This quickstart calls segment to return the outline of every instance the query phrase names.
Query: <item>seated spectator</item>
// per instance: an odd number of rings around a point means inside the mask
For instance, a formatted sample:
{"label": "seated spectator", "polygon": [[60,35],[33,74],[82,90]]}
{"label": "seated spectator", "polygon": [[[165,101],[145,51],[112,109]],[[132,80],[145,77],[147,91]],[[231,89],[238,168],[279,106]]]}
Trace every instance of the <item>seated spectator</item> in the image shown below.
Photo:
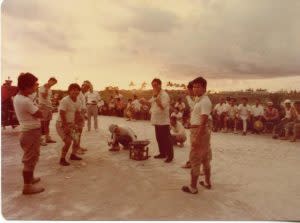
{"label": "seated spectator", "polygon": [[273,102],[269,101],[268,103],[267,101],[267,107],[264,112],[264,116],[263,118],[265,127],[264,132],[272,132],[274,125],[278,123],[279,119],[279,114],[277,109],[273,107]]}
{"label": "seated spectator", "polygon": [[123,146],[123,149],[129,149],[129,144],[135,140],[137,139],[137,137],[130,127],[124,127],[112,124],[111,126],[110,124],[109,130],[111,133],[111,138],[112,140],[108,142],[109,146],[112,146],[110,150],[109,148],[109,151],[119,151],[120,149],[119,143],[120,144]]}
{"label": "seated spectator", "polygon": [[255,105],[252,106],[251,111],[251,125],[252,133],[254,133],[259,134],[260,132],[259,130],[254,127],[254,123],[258,121],[262,122],[263,120],[264,113],[264,109],[263,106],[262,106],[259,98],[257,98],[255,102]]}
{"label": "seated spectator", "polygon": [[284,116],[279,122],[279,123],[274,126],[273,131],[273,136],[271,136],[275,139],[284,135],[285,133],[285,125],[287,125],[289,123],[294,121],[296,116],[295,111],[291,104],[291,101],[288,99],[284,101]]}
{"label": "seated spectator", "polygon": [[178,108],[174,108],[174,111],[171,115],[171,117],[175,117],[178,121],[182,121],[183,113],[182,115],[182,111],[181,113]]}
{"label": "seated spectator", "polygon": [[176,107],[179,111],[179,112],[183,113],[186,107],[185,103],[183,102],[181,97],[180,96],[174,106],[175,109]]}
{"label": "seated spectator", "polygon": [[224,118],[226,115],[227,110],[228,112],[228,108],[224,97],[223,96],[220,100],[220,103],[216,104],[214,109],[213,110],[212,114],[213,120],[213,125],[214,131],[217,131],[223,128],[224,128]]}
{"label": "seated spectator", "polygon": [[300,101],[295,101],[293,105],[294,120],[293,121],[286,124],[285,127],[285,134],[283,138],[282,139],[286,140],[290,137],[291,137],[290,140],[291,142],[295,142],[297,138],[300,134]]}
{"label": "seated spectator", "polygon": [[248,99],[245,97],[242,98],[242,102],[238,107],[238,119],[241,123],[242,121],[242,127],[243,135],[246,135],[248,126],[248,122],[250,121],[250,116],[251,108],[249,104],[248,106]]}
{"label": "seated spectator", "polygon": [[133,114],[133,118],[137,120],[140,119],[141,105],[140,101],[139,101],[137,96],[135,94],[134,96],[134,100],[132,102]]}
{"label": "seated spectator", "polygon": [[116,114],[116,110],[115,99],[114,100],[113,96],[111,96],[108,104],[109,115],[115,115]]}
{"label": "seated spectator", "polygon": [[232,128],[234,131],[234,133],[237,133],[237,120],[238,122],[237,116],[238,112],[238,108],[235,103],[235,99],[233,98],[231,98],[229,103],[228,110],[224,118],[224,131],[227,132],[228,130],[228,128]]}
{"label": "seated spectator", "polygon": [[[145,103],[140,103],[142,104],[141,109],[141,116],[143,120],[150,120],[150,107]],[[146,99],[141,99],[141,102],[144,100]]]}
{"label": "seated spectator", "polygon": [[123,101],[119,98],[117,98],[116,101],[115,106],[116,104],[116,113],[118,117],[123,117],[124,111],[124,106]]}
{"label": "seated spectator", "polygon": [[186,140],[187,139],[185,130],[183,126],[180,122],[177,121],[176,116],[175,118],[174,116],[170,118],[171,135],[173,143],[173,145],[178,145],[178,143],[180,147],[183,147],[184,143]]}
{"label": "seated spectator", "polygon": [[127,121],[133,120],[132,119],[134,115],[133,107],[132,103],[132,99],[128,99],[128,101],[127,105],[125,109],[125,113],[124,111],[125,116],[127,119]]}
{"label": "seated spectator", "polygon": [[119,93],[119,90],[116,90],[115,93],[114,99],[118,99],[122,100],[123,99],[123,95]]}

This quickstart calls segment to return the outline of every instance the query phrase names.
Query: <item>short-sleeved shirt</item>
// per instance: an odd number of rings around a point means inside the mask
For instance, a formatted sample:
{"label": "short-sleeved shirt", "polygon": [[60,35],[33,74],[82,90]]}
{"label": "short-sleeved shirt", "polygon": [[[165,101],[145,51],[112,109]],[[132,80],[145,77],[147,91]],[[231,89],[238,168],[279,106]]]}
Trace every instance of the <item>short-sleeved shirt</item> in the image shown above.
{"label": "short-sleeved shirt", "polygon": [[251,112],[254,117],[263,116],[264,114],[264,109],[262,105],[257,105],[259,106],[254,105],[252,106],[252,110]]}
{"label": "short-sleeved shirt", "polygon": [[[75,121],[75,115],[76,111],[81,111],[81,104],[78,99],[74,102],[69,96],[65,96],[60,102],[59,108],[58,109],[59,111],[62,110],[66,112],[66,121],[69,123],[74,123]],[[61,118],[59,114],[58,119],[58,121],[61,121]]]}
{"label": "short-sleeved shirt", "polygon": [[[39,94],[39,104],[42,105],[46,106],[47,107],[52,108],[52,104],[51,100],[52,94],[52,90],[48,88],[44,87],[46,86],[42,86],[40,87],[39,88],[39,92],[38,90]],[[47,97],[45,98],[41,95],[45,93],[46,93],[47,93]]]}
{"label": "short-sleeved shirt", "polygon": [[188,105],[190,109],[190,111],[193,110],[194,104],[195,104],[195,100],[193,99],[194,98],[189,95],[187,95],[186,98]]}
{"label": "short-sleeved shirt", "polygon": [[79,101],[81,105],[81,110],[86,110],[86,99],[83,93],[81,92],[80,92],[77,98],[78,102]]}
{"label": "short-sleeved shirt", "polygon": [[196,102],[194,106],[194,108],[191,114],[191,125],[201,125],[201,115],[208,115],[210,119],[211,118],[210,116],[212,109],[212,104],[208,96],[206,95],[204,95],[198,99],[200,100]]}
{"label": "short-sleeved shirt", "polygon": [[34,103],[32,99],[23,95],[19,94],[18,94],[14,97],[13,101],[14,107],[18,121],[19,121],[21,129],[21,131],[28,131],[34,129],[40,128],[41,126],[40,121],[39,119],[34,117],[33,114],[35,114],[38,110],[38,106]]}
{"label": "short-sleeved shirt", "polygon": [[251,112],[251,108],[250,105],[246,104],[245,107],[243,104],[239,104],[238,109],[240,117],[241,116],[246,117],[250,114],[248,113]]}
{"label": "short-sleeved shirt", "polygon": [[92,92],[89,91],[85,93],[86,101],[87,104],[92,104],[97,105],[100,100],[100,95],[98,94],[99,93],[94,91]]}
{"label": "short-sleeved shirt", "polygon": [[141,104],[138,99],[134,99],[136,100],[133,100],[132,104],[134,109],[137,111],[140,111],[141,107]]}
{"label": "short-sleeved shirt", "polygon": [[165,109],[161,109],[157,104],[156,101],[156,97],[152,97],[149,101],[151,104],[151,111],[150,109],[151,115],[151,123],[154,125],[169,125],[170,123],[169,114],[170,100],[169,96],[166,91],[162,90],[161,90],[157,97],[158,98],[160,98],[162,105],[164,108]]}

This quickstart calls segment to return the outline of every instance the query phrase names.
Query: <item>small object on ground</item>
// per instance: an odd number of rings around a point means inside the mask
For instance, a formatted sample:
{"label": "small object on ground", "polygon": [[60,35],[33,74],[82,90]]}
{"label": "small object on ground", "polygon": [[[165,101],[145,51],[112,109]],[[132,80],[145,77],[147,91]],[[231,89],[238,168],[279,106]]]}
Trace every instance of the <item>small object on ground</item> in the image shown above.
{"label": "small object on ground", "polygon": [[71,177],[70,176],[66,176],[65,179],[70,179]]}
{"label": "small object on ground", "polygon": [[149,157],[148,153],[149,149],[148,146],[150,143],[150,141],[148,140],[138,140],[131,142],[129,145],[129,158],[135,160],[141,161],[142,160],[147,160]]}
{"label": "small object on ground", "polygon": [[82,162],[81,161],[81,166],[86,166],[87,164],[88,163]]}

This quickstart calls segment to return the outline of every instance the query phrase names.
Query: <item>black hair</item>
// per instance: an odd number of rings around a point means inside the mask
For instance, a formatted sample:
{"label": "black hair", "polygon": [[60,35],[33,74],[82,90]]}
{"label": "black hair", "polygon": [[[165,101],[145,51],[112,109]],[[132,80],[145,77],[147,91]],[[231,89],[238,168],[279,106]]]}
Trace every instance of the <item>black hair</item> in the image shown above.
{"label": "black hair", "polygon": [[80,92],[81,88],[77,83],[73,83],[71,84],[70,84],[68,88],[68,92],[70,92],[72,90],[79,90]]}
{"label": "black hair", "polygon": [[207,86],[207,82],[203,77],[199,77],[197,78],[192,81],[194,86],[194,84],[200,84],[205,90]]}
{"label": "black hair", "polygon": [[57,79],[54,77],[50,77],[52,78],[49,78],[48,82],[51,81],[53,81],[57,83]]}
{"label": "black hair", "polygon": [[162,83],[160,79],[156,78],[154,78],[151,83],[154,83],[155,82],[159,84],[160,85],[162,85]]}
{"label": "black hair", "polygon": [[28,72],[24,73],[21,73],[18,78],[18,86],[19,90],[25,90],[29,88],[32,88],[34,85],[38,80],[38,78],[32,74]]}
{"label": "black hair", "polygon": [[187,86],[187,88],[191,90],[192,88],[193,90],[193,81],[190,81]]}

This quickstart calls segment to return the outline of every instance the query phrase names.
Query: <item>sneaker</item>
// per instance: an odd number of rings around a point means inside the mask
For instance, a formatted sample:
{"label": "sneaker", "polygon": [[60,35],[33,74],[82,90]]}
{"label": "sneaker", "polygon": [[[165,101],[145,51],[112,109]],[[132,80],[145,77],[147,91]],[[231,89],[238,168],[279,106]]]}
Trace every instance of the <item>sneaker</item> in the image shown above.
{"label": "sneaker", "polygon": [[155,155],[154,158],[157,159],[161,159],[166,158],[166,156],[161,154],[157,155]]}
{"label": "sneaker", "polygon": [[71,154],[70,156],[70,160],[78,160],[76,161],[82,160],[82,158],[75,155],[76,154]]}
{"label": "sneaker", "polygon": [[23,194],[25,195],[29,195],[43,192],[45,189],[41,187],[36,186],[31,184],[24,184],[23,190]]}
{"label": "sneaker", "polygon": [[61,158],[59,164],[63,166],[68,166],[71,164],[64,159],[66,158]]}

